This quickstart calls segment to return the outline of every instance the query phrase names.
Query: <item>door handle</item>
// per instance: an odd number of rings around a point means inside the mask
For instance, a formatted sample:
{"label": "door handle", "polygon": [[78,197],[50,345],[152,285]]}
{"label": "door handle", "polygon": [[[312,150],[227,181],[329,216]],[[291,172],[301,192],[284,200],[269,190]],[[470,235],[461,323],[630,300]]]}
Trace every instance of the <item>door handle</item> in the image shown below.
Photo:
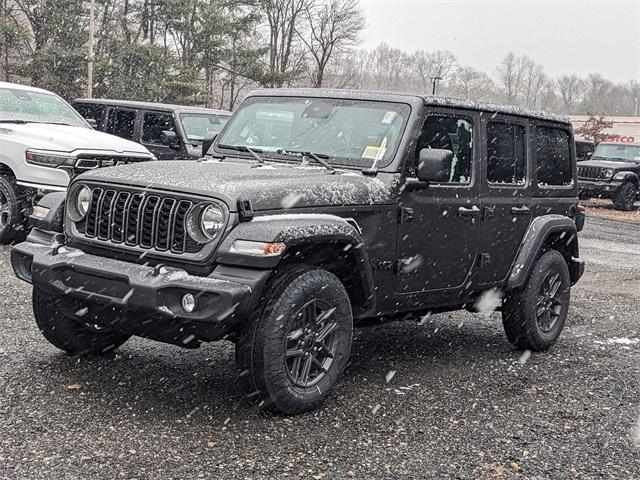
{"label": "door handle", "polygon": [[513,207],[512,206],[511,211],[513,215],[526,215],[530,213],[530,208],[526,206],[521,206],[523,207]]}
{"label": "door handle", "polygon": [[476,216],[480,214],[481,212],[480,208],[479,208],[475,205],[470,208],[460,206],[458,209],[458,215],[461,216]]}

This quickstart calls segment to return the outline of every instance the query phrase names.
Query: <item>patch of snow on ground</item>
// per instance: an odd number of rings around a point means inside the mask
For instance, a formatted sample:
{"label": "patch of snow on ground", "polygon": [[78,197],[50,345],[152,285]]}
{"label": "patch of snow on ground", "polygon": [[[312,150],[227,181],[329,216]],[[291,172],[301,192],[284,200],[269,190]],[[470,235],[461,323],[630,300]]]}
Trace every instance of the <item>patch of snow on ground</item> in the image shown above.
{"label": "patch of snow on ground", "polygon": [[606,341],[595,341],[596,344],[607,345],[621,345],[628,346],[640,344],[640,338],[613,337],[605,340]]}

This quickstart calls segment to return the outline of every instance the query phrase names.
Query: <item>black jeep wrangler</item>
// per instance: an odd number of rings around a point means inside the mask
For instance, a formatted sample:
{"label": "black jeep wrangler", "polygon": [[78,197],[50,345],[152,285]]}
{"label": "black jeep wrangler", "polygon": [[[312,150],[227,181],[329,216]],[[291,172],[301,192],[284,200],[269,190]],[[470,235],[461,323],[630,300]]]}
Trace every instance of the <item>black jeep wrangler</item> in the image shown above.
{"label": "black jeep wrangler", "polygon": [[580,198],[611,198],[616,209],[626,211],[633,211],[636,200],[640,197],[640,144],[610,143],[600,143],[595,150],[588,161],[580,162],[578,170],[579,194]]}
{"label": "black jeep wrangler", "polygon": [[565,117],[443,98],[381,93],[305,90],[265,90],[252,93],[241,105],[201,162],[163,162],[97,170],[74,179],[66,199],[53,193],[42,200],[40,209],[48,212],[25,242],[12,249],[12,263],[17,276],[33,285],[33,305],[36,322],[46,339],[69,354],[84,355],[115,349],[133,334],[189,348],[220,339],[235,341],[239,383],[248,398],[263,408],[290,414],[316,408],[336,384],[348,361],[354,326],[376,319],[391,319],[459,309],[486,311],[492,302],[501,310],[507,337],[518,349],[545,350],[555,343],[566,321],[571,288],[585,271],[579,258],[577,234],[584,220],[577,203],[575,147],[570,123]]}

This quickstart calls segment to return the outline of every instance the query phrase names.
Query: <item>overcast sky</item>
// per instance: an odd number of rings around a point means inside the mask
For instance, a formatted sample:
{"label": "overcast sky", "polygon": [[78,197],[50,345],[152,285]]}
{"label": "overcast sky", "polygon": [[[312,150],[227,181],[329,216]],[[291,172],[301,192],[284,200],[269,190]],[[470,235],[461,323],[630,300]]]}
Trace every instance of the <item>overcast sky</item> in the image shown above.
{"label": "overcast sky", "polygon": [[508,52],[525,53],[544,66],[549,75],[554,76],[575,72],[580,75],[596,72],[615,82],[640,79],[640,0],[447,0],[361,0],[368,22],[364,44],[365,48],[373,48],[383,42],[410,52],[420,49],[444,49],[452,51],[461,63],[492,73],[499,62]]}

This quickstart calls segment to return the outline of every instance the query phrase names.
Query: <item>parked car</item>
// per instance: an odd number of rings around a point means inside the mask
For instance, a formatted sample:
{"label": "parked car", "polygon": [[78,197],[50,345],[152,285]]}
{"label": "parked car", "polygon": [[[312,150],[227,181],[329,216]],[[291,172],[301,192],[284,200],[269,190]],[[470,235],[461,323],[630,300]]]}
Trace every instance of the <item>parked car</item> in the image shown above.
{"label": "parked car", "polygon": [[141,145],[99,132],[93,131],[82,117],[60,97],[48,91],[12,83],[0,82],[0,243],[7,243],[25,234],[27,218],[33,203],[45,192],[65,191],[70,179],[81,172],[103,166],[144,161],[155,159],[151,153]]}
{"label": "parked car", "polygon": [[581,162],[578,168],[579,194],[583,198],[610,198],[616,209],[626,211],[633,210],[635,202],[640,196],[640,144],[618,143],[599,143],[589,161]]}
{"label": "parked car", "polygon": [[149,149],[159,160],[178,159],[197,159],[202,157],[202,142],[207,133],[218,134],[232,113],[205,108],[155,103],[118,100],[94,99],[76,99],[72,103],[76,110],[98,130],[140,143]]}
{"label": "parked car", "polygon": [[42,200],[43,219],[39,230],[13,249],[11,260],[17,277],[33,284],[34,319],[49,342],[72,355],[85,355],[118,348],[133,334],[188,348],[224,338],[235,342],[240,385],[248,399],[267,409],[290,415],[317,407],[335,386],[349,358],[354,326],[377,318],[392,319],[460,309],[485,312],[500,308],[507,337],[519,349],[546,350],[555,343],[566,321],[571,289],[584,272],[576,236],[585,218],[578,207],[574,139],[566,117],[439,97],[332,90],[280,90],[255,91],[244,100],[214,144],[205,162],[165,162],[90,172],[74,180],[67,199],[52,194]]}
{"label": "parked car", "polygon": [[576,156],[577,162],[582,162],[590,159],[596,146],[594,142],[585,140],[575,140],[576,148]]}

